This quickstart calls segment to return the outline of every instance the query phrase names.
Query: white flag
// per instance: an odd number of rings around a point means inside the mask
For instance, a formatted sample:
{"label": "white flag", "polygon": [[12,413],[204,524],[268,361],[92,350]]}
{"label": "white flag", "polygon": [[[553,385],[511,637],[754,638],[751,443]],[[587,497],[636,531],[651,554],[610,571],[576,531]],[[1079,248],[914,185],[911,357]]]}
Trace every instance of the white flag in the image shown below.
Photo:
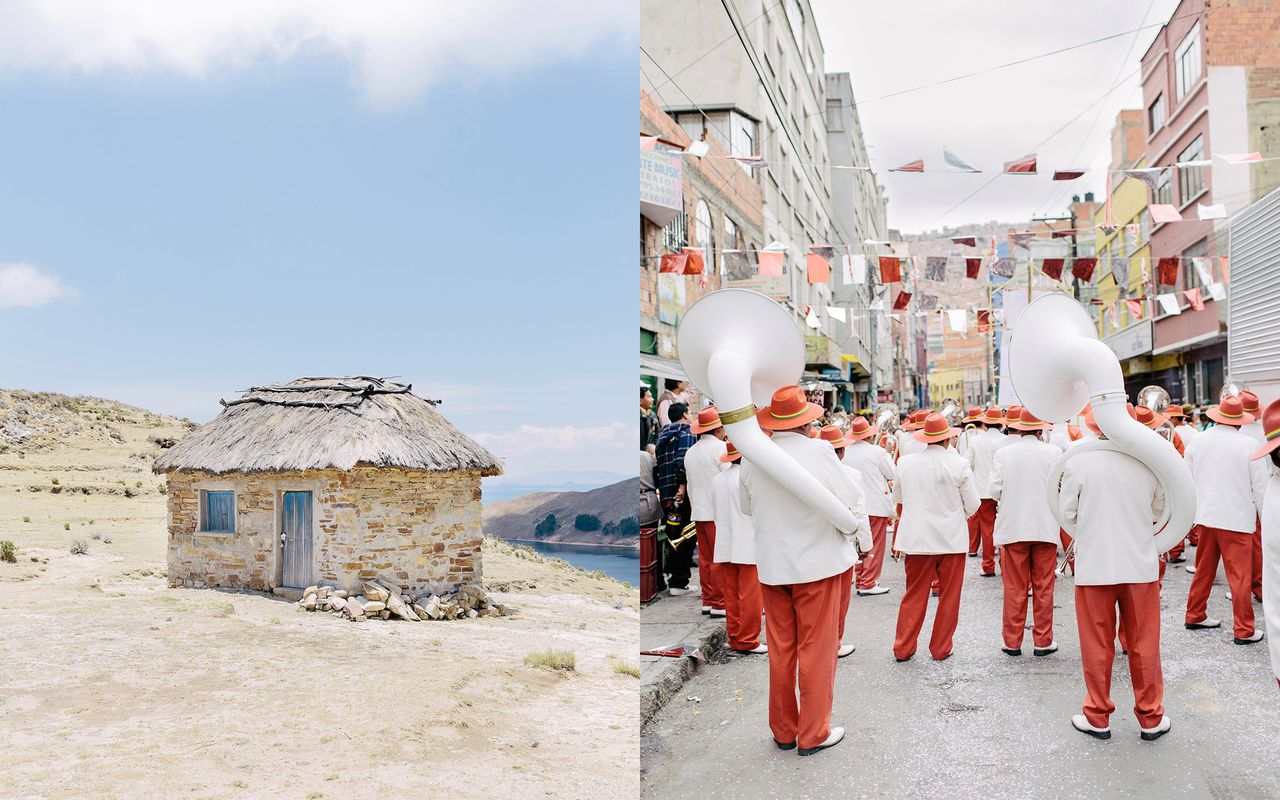
{"label": "white flag", "polygon": [[844,279],[844,285],[860,284],[864,284],[866,280],[867,266],[867,256],[863,254],[847,254],[843,257]]}
{"label": "white flag", "polygon": [[1202,285],[1210,285],[1213,281],[1210,271],[1210,259],[1207,257],[1193,257],[1192,262]]}
{"label": "white flag", "polygon": [[1227,217],[1225,204],[1218,204],[1208,205],[1197,203],[1197,215],[1199,220],[1209,220],[1224,219]]}
{"label": "white flag", "polygon": [[709,146],[707,142],[703,141],[693,141],[684,151],[684,155],[696,157],[701,157],[706,155],[709,150]]}
{"label": "white flag", "polygon": [[1224,284],[1220,282],[1216,282],[1207,284],[1207,289],[1212,299],[1216,301],[1222,301],[1226,299],[1226,294]]}
{"label": "white flag", "polygon": [[841,322],[847,321],[846,310],[847,309],[830,306],[826,309],[829,316]]}
{"label": "white flag", "polygon": [[980,172],[978,170],[957,154],[943,146],[943,153],[944,161],[949,165],[963,172]]}
{"label": "white flag", "polygon": [[815,311],[812,307],[809,307],[805,320],[808,327],[816,329],[821,327],[821,323]]}
{"label": "white flag", "polygon": [[953,331],[964,335],[967,329],[967,312],[963,309],[948,309],[946,312],[950,327]]}
{"label": "white flag", "polygon": [[868,310],[871,311],[884,311],[884,299],[882,295],[876,299],[869,305]]}
{"label": "white flag", "polygon": [[1171,315],[1176,315],[1181,313],[1180,306],[1176,294],[1170,293],[1166,294],[1161,294],[1157,295],[1157,299],[1164,313]]}

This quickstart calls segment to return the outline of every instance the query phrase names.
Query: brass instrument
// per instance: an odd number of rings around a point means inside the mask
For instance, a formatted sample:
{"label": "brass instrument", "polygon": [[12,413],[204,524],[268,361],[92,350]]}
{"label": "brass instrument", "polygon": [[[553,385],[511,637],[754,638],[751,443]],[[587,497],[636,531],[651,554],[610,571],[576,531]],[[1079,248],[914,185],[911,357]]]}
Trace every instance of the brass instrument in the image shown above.
{"label": "brass instrument", "polygon": [[950,426],[958,428],[962,426],[965,412],[959,402],[953,398],[945,398],[942,402],[939,412],[947,421]]}
{"label": "brass instrument", "polygon": [[668,544],[672,547],[673,550],[677,549],[679,545],[696,535],[696,523],[690,521],[682,530],[682,535],[676,539],[667,539]]}
{"label": "brass instrument", "polygon": [[891,456],[895,454],[897,445],[895,434],[899,426],[900,412],[895,404],[882,404],[875,409],[873,424],[879,428],[876,444],[886,450]]}
{"label": "brass instrument", "polygon": [[1224,399],[1230,396],[1238,396],[1241,392],[1249,390],[1249,386],[1245,383],[1232,376],[1227,376],[1219,396],[1219,402]]}
{"label": "brass instrument", "polygon": [[1170,406],[1171,399],[1169,393],[1162,387],[1155,385],[1149,385],[1138,391],[1136,405],[1144,406],[1159,414],[1164,414]]}

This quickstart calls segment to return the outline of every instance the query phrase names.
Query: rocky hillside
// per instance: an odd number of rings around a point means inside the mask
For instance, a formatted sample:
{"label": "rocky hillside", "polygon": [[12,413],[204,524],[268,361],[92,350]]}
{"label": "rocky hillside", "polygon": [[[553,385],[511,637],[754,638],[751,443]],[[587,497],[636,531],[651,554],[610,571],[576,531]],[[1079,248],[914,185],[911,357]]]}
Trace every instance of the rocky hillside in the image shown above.
{"label": "rocky hillside", "polygon": [[[482,510],[485,534],[511,540],[537,540],[553,542],[638,546],[638,532],[634,527],[638,512],[639,477],[589,491],[575,492],[539,492],[527,494],[512,500],[486,504]],[[592,518],[599,523],[598,528]]]}

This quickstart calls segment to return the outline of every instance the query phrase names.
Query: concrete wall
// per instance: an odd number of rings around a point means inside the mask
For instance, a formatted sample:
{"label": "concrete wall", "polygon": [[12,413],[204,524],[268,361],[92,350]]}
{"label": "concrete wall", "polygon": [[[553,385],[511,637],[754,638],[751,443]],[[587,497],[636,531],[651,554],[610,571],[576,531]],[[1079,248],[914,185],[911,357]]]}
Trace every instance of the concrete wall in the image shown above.
{"label": "concrete wall", "polygon": [[[349,472],[335,470],[219,476],[202,473],[173,473],[168,476],[169,585],[216,586],[270,590],[281,582],[280,502],[283,491],[313,491],[313,582],[355,590],[362,581],[382,575],[413,592],[439,584],[453,585],[482,582],[480,482],[479,471],[436,473],[389,468],[359,467]],[[236,532],[231,534],[199,532],[199,492],[203,490],[232,490],[236,492]]]}

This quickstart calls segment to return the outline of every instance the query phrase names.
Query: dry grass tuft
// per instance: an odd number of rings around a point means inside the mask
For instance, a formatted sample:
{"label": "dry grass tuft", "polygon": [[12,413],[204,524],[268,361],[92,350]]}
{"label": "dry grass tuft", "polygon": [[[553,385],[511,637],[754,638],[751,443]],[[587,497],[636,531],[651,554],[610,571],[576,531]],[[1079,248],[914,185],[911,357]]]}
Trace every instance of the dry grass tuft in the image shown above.
{"label": "dry grass tuft", "polygon": [[576,671],[576,655],[571,651],[566,651],[547,649],[548,650],[531,652],[524,657],[524,664],[528,666],[545,668],[558,671]]}

